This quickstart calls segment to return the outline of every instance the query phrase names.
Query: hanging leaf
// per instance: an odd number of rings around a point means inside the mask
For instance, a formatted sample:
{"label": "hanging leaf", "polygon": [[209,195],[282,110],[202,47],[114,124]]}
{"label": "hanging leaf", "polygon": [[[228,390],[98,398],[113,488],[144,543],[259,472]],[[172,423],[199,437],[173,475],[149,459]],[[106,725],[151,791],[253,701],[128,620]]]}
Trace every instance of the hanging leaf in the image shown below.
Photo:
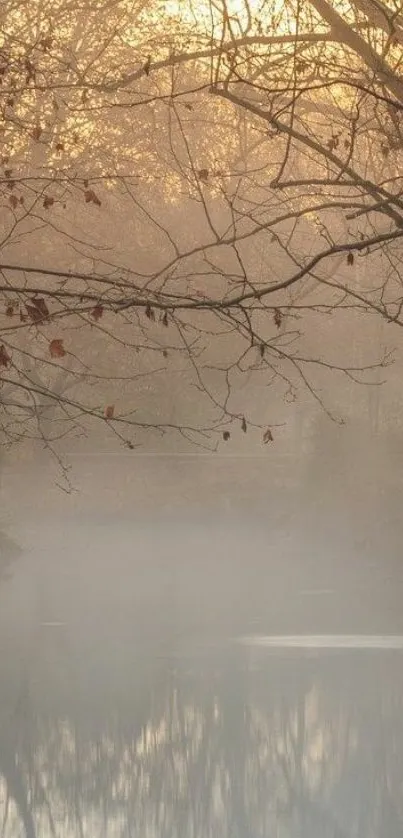
{"label": "hanging leaf", "polygon": [[42,134],[42,129],[40,125],[36,125],[32,132],[32,137],[35,141],[39,141]]}
{"label": "hanging leaf", "polygon": [[198,175],[199,179],[205,183],[207,183],[209,174],[208,169],[204,168],[202,168],[202,169],[198,171]]}
{"label": "hanging leaf", "polygon": [[162,317],[162,322],[165,327],[168,327],[168,315],[167,311],[165,311]]}
{"label": "hanging leaf", "polygon": [[0,366],[7,368],[11,362],[11,358],[8,353],[4,345],[0,345]]}
{"label": "hanging leaf", "polygon": [[269,442],[273,441],[273,437],[272,432],[270,428],[267,428],[263,435],[263,441],[265,444]]}
{"label": "hanging leaf", "polygon": [[259,350],[261,358],[264,358],[265,353],[265,349],[266,347],[264,343],[262,343],[261,345],[260,343]]}
{"label": "hanging leaf", "polygon": [[35,306],[33,306],[26,304],[25,306],[27,313],[29,317],[33,323],[37,323],[41,322],[44,318],[39,309]]}
{"label": "hanging leaf", "polygon": [[275,326],[279,329],[281,327],[282,323],[282,314],[280,310],[279,309],[275,309],[274,316],[274,322]]}
{"label": "hanging leaf", "polygon": [[349,252],[347,256],[347,262],[349,265],[353,265],[354,263],[354,254],[351,252]]}
{"label": "hanging leaf", "polygon": [[151,62],[152,60],[151,55],[149,55],[143,67],[144,73],[148,76],[149,76],[151,67]]}
{"label": "hanging leaf", "polygon": [[241,427],[243,432],[246,433],[247,431],[247,425],[245,417],[243,417],[242,420]]}
{"label": "hanging leaf", "polygon": [[16,195],[12,194],[9,198],[9,202],[12,208],[15,210],[19,203],[19,201]]}
{"label": "hanging leaf", "polygon": [[105,418],[110,420],[113,419],[114,415],[115,407],[114,405],[110,405],[105,408]]}
{"label": "hanging leaf", "polygon": [[43,206],[45,209],[49,209],[54,203],[54,198],[46,195],[44,198],[43,202]]}
{"label": "hanging leaf", "polygon": [[51,49],[53,43],[53,39],[49,36],[45,36],[40,42],[43,51],[45,52],[50,49]]}
{"label": "hanging leaf", "polygon": [[224,431],[223,434],[223,439],[224,441],[228,441],[230,438],[230,432],[228,431]]}
{"label": "hanging leaf", "polygon": [[43,319],[47,319],[50,313],[47,304],[43,298],[34,297],[30,299],[33,305],[38,311]]}
{"label": "hanging leaf", "polygon": [[101,304],[97,304],[92,310],[91,312],[91,316],[96,322],[101,319],[104,310],[102,305]]}
{"label": "hanging leaf", "polygon": [[163,357],[165,358],[168,358],[168,351],[165,349],[164,348],[162,355],[163,353]]}
{"label": "hanging leaf", "polygon": [[7,317],[11,317],[14,315],[15,311],[13,304],[9,303],[6,308],[5,313]]}
{"label": "hanging leaf", "polygon": [[339,139],[337,137],[333,137],[328,140],[327,145],[330,151],[332,151],[336,149],[338,147],[339,143]]}
{"label": "hanging leaf", "polygon": [[155,314],[150,304],[151,303],[147,303],[145,310],[146,317],[151,321],[155,321]]}
{"label": "hanging leaf", "polygon": [[93,203],[97,206],[101,206],[101,202],[97,195],[96,194],[93,189],[88,189],[84,191],[85,202],[88,203]]}
{"label": "hanging leaf", "polygon": [[61,358],[66,355],[66,351],[64,348],[62,339],[53,339],[49,344],[49,348],[50,354],[52,358]]}
{"label": "hanging leaf", "polygon": [[63,152],[64,150],[64,143],[60,141],[58,141],[55,146],[55,150],[58,152]]}

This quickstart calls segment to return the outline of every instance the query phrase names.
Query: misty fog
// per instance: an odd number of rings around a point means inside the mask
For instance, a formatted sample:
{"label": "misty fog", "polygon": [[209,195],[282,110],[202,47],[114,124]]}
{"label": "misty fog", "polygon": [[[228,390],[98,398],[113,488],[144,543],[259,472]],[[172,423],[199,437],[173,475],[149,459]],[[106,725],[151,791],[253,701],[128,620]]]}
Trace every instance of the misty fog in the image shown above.
{"label": "misty fog", "polygon": [[399,0],[99,0],[3,0],[0,6],[0,838],[401,838],[403,831],[403,341],[403,193],[403,9]]}
{"label": "misty fog", "polygon": [[199,835],[280,836],[401,834],[401,652],[390,650],[341,650],[268,649],[254,645],[253,637],[361,637],[403,635],[401,540],[401,477],[399,444],[392,434],[371,431],[366,422],[339,427],[319,417],[292,445],[276,446],[264,457],[246,453],[173,455],[85,453],[70,456],[72,492],[56,488],[56,465],[5,462],[2,473],[2,572],[0,584],[0,655],[2,668],[0,762],[4,795],[4,835],[28,835]]}

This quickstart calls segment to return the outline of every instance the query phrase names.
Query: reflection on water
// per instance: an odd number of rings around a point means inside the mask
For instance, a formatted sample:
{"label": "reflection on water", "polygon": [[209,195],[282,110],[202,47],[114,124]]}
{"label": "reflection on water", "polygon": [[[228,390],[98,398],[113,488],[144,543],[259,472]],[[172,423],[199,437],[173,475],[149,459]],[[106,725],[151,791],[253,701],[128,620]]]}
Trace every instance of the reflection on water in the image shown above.
{"label": "reflection on water", "polygon": [[[131,682],[113,702],[103,701],[102,692],[96,696],[77,681],[70,685],[73,696],[54,702],[49,694],[46,708],[36,697],[35,674],[22,685],[13,707],[2,707],[0,746],[2,836],[20,836],[23,823],[26,836],[184,836],[304,836],[363,836],[401,836],[403,827],[403,735],[402,723],[403,699],[401,659],[370,657],[301,659],[297,657],[249,660],[245,654],[234,656],[215,655],[210,661],[191,659],[177,665],[165,660],[152,673],[140,665]],[[55,670],[45,687],[51,691],[54,682],[66,679],[67,656],[53,664]]]}
{"label": "reflection on water", "polygon": [[21,555],[22,551],[18,544],[4,531],[0,528],[0,580],[7,577],[11,571],[11,568],[14,561]]}
{"label": "reflection on water", "polygon": [[[232,459],[82,458],[73,473],[81,492],[58,496],[36,466],[26,471],[9,468],[1,501],[25,550],[19,556],[7,530],[0,538],[0,640],[0,838],[272,838],[400,838],[403,834],[403,653],[372,638],[403,635],[402,492],[399,433],[369,446],[360,434],[347,438],[319,429],[310,448],[283,459],[267,453],[250,461]],[[240,638],[281,636],[292,641],[241,644]],[[311,648],[311,634],[322,635],[322,650]]]}
{"label": "reflection on water", "polygon": [[59,525],[38,532],[36,549],[16,563],[13,574],[0,585],[0,835],[4,838],[138,837],[169,838],[392,838],[403,835],[403,654],[400,650],[278,649],[235,642],[244,634],[350,633],[369,630],[370,606],[374,609],[371,634],[379,630],[397,634],[402,632],[401,586],[391,563],[348,559],[340,568],[323,554],[294,556],[287,541],[288,563],[267,526],[254,522],[253,537],[246,526],[195,525],[185,527],[125,526],[120,521],[119,532],[77,524],[60,535]]}

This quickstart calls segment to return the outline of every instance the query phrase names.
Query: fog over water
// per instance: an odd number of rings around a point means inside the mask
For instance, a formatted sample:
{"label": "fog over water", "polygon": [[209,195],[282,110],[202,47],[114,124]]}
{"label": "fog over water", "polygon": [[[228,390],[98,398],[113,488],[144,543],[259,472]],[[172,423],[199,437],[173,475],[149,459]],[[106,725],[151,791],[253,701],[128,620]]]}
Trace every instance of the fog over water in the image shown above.
{"label": "fog over water", "polygon": [[367,422],[339,427],[319,419],[314,437],[301,436],[292,449],[278,445],[252,455],[230,450],[213,455],[96,454],[70,455],[72,492],[56,489],[56,464],[5,461],[2,477],[2,571],[0,585],[0,729],[1,813],[4,838],[43,836],[266,836],[399,836],[403,826],[403,658],[392,639],[403,636],[403,590],[400,445],[382,428],[371,440]]}

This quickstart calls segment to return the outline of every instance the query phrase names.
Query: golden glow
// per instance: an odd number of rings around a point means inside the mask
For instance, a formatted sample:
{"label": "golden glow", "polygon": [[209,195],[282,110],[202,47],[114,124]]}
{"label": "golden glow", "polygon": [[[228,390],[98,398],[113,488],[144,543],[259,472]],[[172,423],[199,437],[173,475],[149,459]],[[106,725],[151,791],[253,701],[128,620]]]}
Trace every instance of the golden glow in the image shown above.
{"label": "golden glow", "polygon": [[[224,34],[235,36],[241,35],[247,31],[255,29],[257,21],[263,13],[264,2],[260,0],[224,0],[224,2],[209,2],[209,0],[185,0],[167,0],[164,4],[164,15],[191,27],[196,24],[200,31],[206,28],[214,38],[220,38]],[[269,6],[273,12],[278,13],[285,5],[278,0],[274,0]]]}
{"label": "golden glow", "polygon": [[[215,56],[154,71],[148,77],[140,75],[132,85],[116,85],[115,93],[105,92],[107,86],[140,70],[150,55],[152,65],[166,60],[169,55],[189,54],[219,44],[222,39],[262,32],[275,35],[295,31],[294,5],[275,0],[153,0],[146,5],[126,0],[106,18],[99,4],[91,5],[84,17],[79,10],[71,16],[65,0],[52,2],[52,21],[43,20],[43,36],[51,35],[51,48],[41,49],[36,29],[43,2],[33,0],[28,4],[20,4],[8,13],[0,35],[4,49],[8,49],[17,70],[2,79],[1,91],[11,101],[2,128],[3,153],[18,158],[18,166],[28,164],[31,170],[76,171],[77,163],[93,176],[123,171],[144,181],[159,179],[164,192],[173,200],[184,191],[185,184],[195,184],[197,170],[207,170],[210,195],[216,186],[221,190],[220,172],[226,176],[247,149],[249,164],[259,166],[263,162],[249,150],[258,138],[259,121],[217,98],[194,94],[170,101],[170,94],[203,87],[204,92],[217,65],[225,80],[229,63]],[[272,63],[267,62],[268,46],[256,44],[245,53],[239,50],[239,70],[247,85],[251,78],[274,93],[291,79],[293,44],[274,48]],[[347,126],[340,143],[348,142],[349,121],[356,93],[342,85],[324,88],[314,93],[318,111],[314,131],[322,120],[323,142],[331,141],[327,115],[324,121],[321,116],[344,108]],[[344,46],[331,43],[320,46],[320,60],[331,77],[335,66],[344,64]],[[27,83],[23,43],[39,44],[31,51],[38,80],[50,81],[41,91]],[[307,70],[317,54],[315,46],[304,48],[303,57]],[[318,29],[303,6],[301,29]],[[278,162],[275,155],[263,164],[269,181]],[[175,137],[174,148],[169,148],[167,124]],[[179,128],[185,131],[188,148],[183,144]],[[307,92],[305,100],[311,106],[314,97]],[[34,139],[38,122],[41,128],[41,137]],[[350,56],[350,62],[358,67],[360,60]],[[311,118],[303,113],[305,128]],[[80,40],[75,42],[75,33],[80,30]]]}

